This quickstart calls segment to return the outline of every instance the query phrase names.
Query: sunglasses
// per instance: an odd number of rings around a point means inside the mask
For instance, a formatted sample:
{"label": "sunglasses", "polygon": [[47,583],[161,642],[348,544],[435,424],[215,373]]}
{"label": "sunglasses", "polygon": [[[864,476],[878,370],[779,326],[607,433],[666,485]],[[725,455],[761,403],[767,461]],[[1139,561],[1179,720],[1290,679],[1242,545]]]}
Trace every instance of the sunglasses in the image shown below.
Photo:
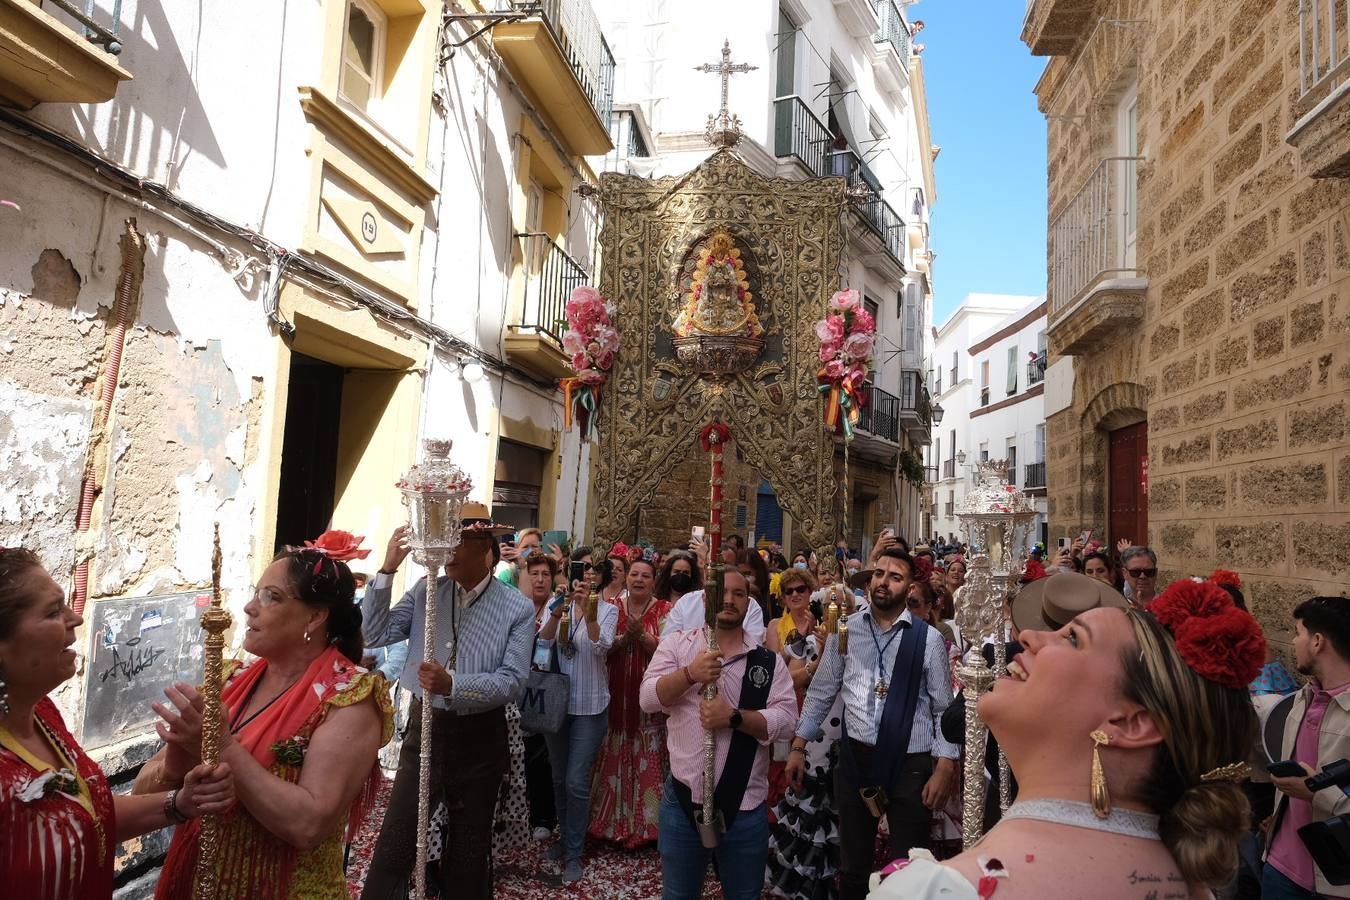
{"label": "sunglasses", "polygon": [[783,589],[783,593],[786,595],[790,595],[799,593],[806,594],[810,592],[808,587],[805,585],[795,585],[797,586],[788,587]]}
{"label": "sunglasses", "polygon": [[1155,566],[1148,568],[1144,568],[1134,569],[1126,568],[1127,574],[1134,578],[1143,577],[1156,577],[1158,570]]}

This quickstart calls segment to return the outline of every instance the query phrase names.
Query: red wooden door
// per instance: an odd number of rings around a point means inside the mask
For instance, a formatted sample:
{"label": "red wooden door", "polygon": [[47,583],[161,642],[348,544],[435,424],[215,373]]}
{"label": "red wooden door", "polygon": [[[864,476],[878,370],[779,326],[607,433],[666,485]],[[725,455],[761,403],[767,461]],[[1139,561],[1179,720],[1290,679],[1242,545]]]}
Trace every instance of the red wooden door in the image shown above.
{"label": "red wooden door", "polygon": [[1109,432],[1108,460],[1109,482],[1109,513],[1108,528],[1109,546],[1113,547],[1120,538],[1129,538],[1133,543],[1142,545],[1148,542],[1147,519],[1148,464],[1147,423],[1141,422]]}

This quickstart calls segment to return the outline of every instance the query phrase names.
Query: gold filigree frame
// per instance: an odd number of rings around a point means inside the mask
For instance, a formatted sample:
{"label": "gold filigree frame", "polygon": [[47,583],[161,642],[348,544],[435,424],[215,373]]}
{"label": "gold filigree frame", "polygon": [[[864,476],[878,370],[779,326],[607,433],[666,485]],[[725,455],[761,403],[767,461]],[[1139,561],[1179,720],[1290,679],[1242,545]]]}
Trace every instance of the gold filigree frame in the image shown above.
{"label": "gold filigree frame", "polygon": [[[651,501],[660,482],[689,454],[704,455],[698,445],[698,429],[715,420],[726,422],[743,457],[772,484],[782,504],[823,559],[833,559],[835,475],[833,470],[834,440],[823,427],[817,381],[819,341],[813,329],[838,285],[846,182],[841,177],[800,181],[763,177],[749,168],[731,150],[721,150],[686,175],[652,180],[609,172],[601,176],[599,197],[604,210],[600,291],[619,308],[615,318],[623,348],[603,394],[602,424],[591,482],[592,532],[600,545],[620,538],[637,508]],[[690,253],[718,229],[728,230],[750,258],[758,309],[767,344],[765,353],[743,371],[720,378],[701,377],[678,363],[673,352],[671,326],[684,303],[681,283]]]}

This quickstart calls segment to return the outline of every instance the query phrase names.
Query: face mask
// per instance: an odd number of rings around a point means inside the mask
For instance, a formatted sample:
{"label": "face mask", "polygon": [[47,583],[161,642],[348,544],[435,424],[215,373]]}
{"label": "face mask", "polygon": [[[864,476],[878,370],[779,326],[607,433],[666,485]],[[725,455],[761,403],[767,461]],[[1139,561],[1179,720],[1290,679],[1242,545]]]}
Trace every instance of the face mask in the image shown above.
{"label": "face mask", "polygon": [[793,564],[793,567],[797,569],[804,570],[808,568],[808,564],[804,561],[798,561]]}
{"label": "face mask", "polygon": [[684,572],[673,572],[670,577],[670,586],[676,592],[682,594],[689,592],[693,586],[693,580],[691,574]]}

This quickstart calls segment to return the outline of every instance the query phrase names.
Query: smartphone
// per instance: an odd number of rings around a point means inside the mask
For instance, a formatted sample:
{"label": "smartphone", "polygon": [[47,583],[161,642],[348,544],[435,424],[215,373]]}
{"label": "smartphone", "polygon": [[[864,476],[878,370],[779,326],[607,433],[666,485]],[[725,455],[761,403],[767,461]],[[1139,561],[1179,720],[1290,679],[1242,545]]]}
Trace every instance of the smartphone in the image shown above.
{"label": "smartphone", "polygon": [[1300,763],[1294,760],[1285,760],[1269,763],[1266,767],[1269,773],[1274,776],[1283,778],[1292,777],[1301,777],[1307,775]]}
{"label": "smartphone", "polygon": [[561,548],[567,543],[568,532],[564,530],[550,530],[544,532],[542,538],[542,546],[546,549],[551,545],[555,545]]}
{"label": "smartphone", "polygon": [[501,535],[498,537],[499,543],[505,545],[510,544],[514,544],[516,540],[516,535],[515,531],[510,533]]}
{"label": "smartphone", "polygon": [[567,597],[567,591],[559,591],[558,593],[549,604],[549,608],[550,612],[555,611],[564,603]]}
{"label": "smartphone", "polygon": [[1069,549],[1071,545],[1070,543],[1070,539],[1066,537],[1062,537],[1058,539],[1058,546],[1060,550]]}
{"label": "smartphone", "polygon": [[586,565],[583,561],[577,560],[570,563],[569,574],[569,585],[576,582],[582,581],[585,577],[585,571]]}
{"label": "smartphone", "polygon": [[542,670],[546,670],[550,667],[551,659],[551,646],[545,643],[540,639],[536,638],[535,643],[532,662],[534,667]]}
{"label": "smartphone", "polygon": [[706,531],[704,526],[700,525],[692,526],[691,533],[691,540],[701,542],[704,540]]}
{"label": "smartphone", "polygon": [[897,529],[895,524],[885,524],[880,527],[883,532],[889,532],[893,538],[896,535]]}
{"label": "smartphone", "polygon": [[1079,539],[1085,547],[1090,540],[1093,532],[1089,529],[1082,532]]}

